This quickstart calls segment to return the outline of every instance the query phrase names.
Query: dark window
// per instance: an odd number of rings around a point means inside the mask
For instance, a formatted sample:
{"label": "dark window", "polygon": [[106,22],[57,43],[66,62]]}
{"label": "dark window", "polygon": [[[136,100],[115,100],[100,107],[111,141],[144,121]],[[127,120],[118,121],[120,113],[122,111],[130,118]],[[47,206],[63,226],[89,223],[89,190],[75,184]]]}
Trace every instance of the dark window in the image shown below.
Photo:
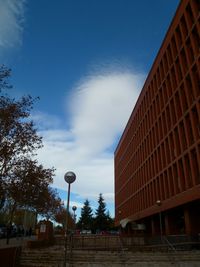
{"label": "dark window", "polygon": [[189,155],[187,154],[184,158],[184,166],[185,170],[186,178],[187,187],[190,188],[191,188],[193,184],[192,181],[191,165],[190,164]]}
{"label": "dark window", "polygon": [[192,161],[191,161],[193,169],[194,179],[195,180],[195,184],[199,184],[200,182],[200,173],[198,161],[197,156],[196,149],[193,149],[191,153]]}
{"label": "dark window", "polygon": [[193,109],[192,110],[192,114],[191,112],[194,129],[194,132],[195,138],[197,141],[200,137],[200,121],[197,110],[196,106],[195,105]]}
{"label": "dark window", "polygon": [[200,37],[196,27],[195,26],[192,32],[192,36],[191,36],[194,46],[194,51],[196,55],[199,55],[200,45]]}
{"label": "dark window", "polygon": [[192,69],[192,77],[193,87],[195,91],[196,96],[198,97],[200,94],[200,77],[196,64]]}
{"label": "dark window", "polygon": [[179,27],[178,25],[175,31],[177,42],[179,49],[182,45],[182,39],[181,32]]}
{"label": "dark window", "polygon": [[182,84],[180,88],[180,91],[181,103],[183,111],[184,112],[188,109],[188,105],[185,91],[184,84]]}
{"label": "dark window", "polygon": [[183,48],[181,51],[180,61],[181,59],[181,65],[184,75],[188,70],[188,65],[186,56],[185,51]]}
{"label": "dark window", "polygon": [[187,133],[188,141],[189,141],[189,145],[192,145],[194,141],[194,139],[193,135],[191,122],[189,114],[187,114],[186,118],[185,116],[185,121]]}
{"label": "dark window", "polygon": [[193,63],[194,59],[194,52],[192,47],[190,38],[188,38],[186,42],[186,54],[187,52],[188,59],[191,65]]}
{"label": "dark window", "polygon": [[191,25],[192,26],[194,22],[194,18],[192,10],[190,4],[188,4],[186,8],[187,20],[190,27],[191,29]]}
{"label": "dark window", "polygon": [[187,38],[188,31],[185,19],[184,14],[181,18],[180,24],[181,26],[181,30],[183,34],[185,40],[186,36]]}
{"label": "dark window", "polygon": [[194,90],[192,84],[191,79],[189,75],[187,75],[186,80],[186,86],[185,86],[187,94],[187,97],[189,101],[188,101],[190,105],[195,101],[195,99],[193,91]]}
{"label": "dark window", "polygon": [[179,186],[181,191],[185,191],[186,187],[185,182],[185,177],[186,179],[185,175],[183,165],[182,159],[181,158],[178,162],[178,166],[179,178]]}
{"label": "dark window", "polygon": [[179,124],[180,134],[180,141],[182,146],[183,152],[187,147],[187,143],[186,139],[185,130],[184,126],[183,121]]}

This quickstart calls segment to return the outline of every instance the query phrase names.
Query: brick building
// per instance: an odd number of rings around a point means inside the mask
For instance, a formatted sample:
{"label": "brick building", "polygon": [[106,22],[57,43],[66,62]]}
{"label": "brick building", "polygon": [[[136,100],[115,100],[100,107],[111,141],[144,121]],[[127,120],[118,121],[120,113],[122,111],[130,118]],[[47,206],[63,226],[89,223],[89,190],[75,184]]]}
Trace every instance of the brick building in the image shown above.
{"label": "brick building", "polygon": [[126,226],[130,230],[139,225],[145,226],[145,232],[153,235],[160,234],[160,219],[161,217],[163,234],[179,234],[184,233],[190,235],[200,233],[200,0],[184,0],[181,1],[145,83],[115,152],[115,224]]}

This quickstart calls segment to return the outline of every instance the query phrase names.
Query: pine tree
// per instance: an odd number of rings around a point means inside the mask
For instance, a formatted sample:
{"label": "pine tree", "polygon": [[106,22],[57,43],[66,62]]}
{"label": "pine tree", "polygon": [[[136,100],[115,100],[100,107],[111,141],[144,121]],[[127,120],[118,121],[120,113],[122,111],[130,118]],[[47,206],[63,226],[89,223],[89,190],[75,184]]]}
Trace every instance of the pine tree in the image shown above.
{"label": "pine tree", "polygon": [[108,217],[106,213],[106,204],[102,195],[102,193],[99,194],[98,204],[99,204],[97,209],[96,210],[95,215],[96,213],[95,222],[95,226],[96,230],[106,230],[108,226]]}
{"label": "pine tree", "polygon": [[87,198],[84,203],[84,205],[82,209],[81,210],[81,216],[77,224],[77,227],[81,229],[81,230],[85,229],[86,230],[92,229],[93,225],[93,214],[91,206],[90,208],[90,203]]}

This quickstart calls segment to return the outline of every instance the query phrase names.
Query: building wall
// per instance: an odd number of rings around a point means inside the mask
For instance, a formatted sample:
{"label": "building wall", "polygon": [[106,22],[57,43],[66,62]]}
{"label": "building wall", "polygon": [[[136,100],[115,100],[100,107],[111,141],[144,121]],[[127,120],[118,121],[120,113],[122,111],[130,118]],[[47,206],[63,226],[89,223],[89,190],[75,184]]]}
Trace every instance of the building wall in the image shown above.
{"label": "building wall", "polygon": [[[119,225],[120,221],[127,218],[133,221],[139,221],[159,212],[169,210],[191,202],[200,199],[200,2],[197,0],[182,0],[178,8],[157,56],[119,143],[115,152],[115,212],[116,224]],[[156,205],[156,200],[160,200],[162,205]]]}

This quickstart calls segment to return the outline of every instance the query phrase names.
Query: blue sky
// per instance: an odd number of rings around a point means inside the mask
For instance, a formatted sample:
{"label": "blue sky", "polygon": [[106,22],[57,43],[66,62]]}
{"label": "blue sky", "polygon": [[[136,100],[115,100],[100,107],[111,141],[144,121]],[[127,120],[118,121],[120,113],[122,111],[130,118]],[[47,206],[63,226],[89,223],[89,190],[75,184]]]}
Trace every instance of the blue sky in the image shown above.
{"label": "blue sky", "polygon": [[12,68],[12,77],[11,81],[14,86],[11,94],[17,98],[25,94],[30,94],[34,96],[40,96],[40,100],[35,105],[32,117],[36,124],[39,132],[43,137],[44,148],[38,152],[38,159],[47,167],[53,166],[57,169],[54,181],[54,186],[59,189],[62,198],[66,199],[66,185],[63,178],[65,172],[72,169],[77,175],[77,181],[72,185],[71,206],[77,205],[79,214],[83,202],[87,197],[95,210],[99,193],[103,193],[110,213],[114,216],[114,170],[113,153],[119,138],[126,124],[144,82],[178,5],[179,0],[145,0],[141,1],[131,0],[15,0],[0,0],[0,62]]}

